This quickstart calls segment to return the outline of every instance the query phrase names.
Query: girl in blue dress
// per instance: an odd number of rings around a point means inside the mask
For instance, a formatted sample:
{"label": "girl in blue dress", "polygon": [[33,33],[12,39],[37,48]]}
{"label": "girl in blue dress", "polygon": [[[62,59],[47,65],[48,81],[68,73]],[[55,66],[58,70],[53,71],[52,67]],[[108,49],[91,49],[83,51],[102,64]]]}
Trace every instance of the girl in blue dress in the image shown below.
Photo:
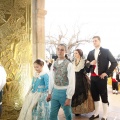
{"label": "girl in blue dress", "polygon": [[18,120],[49,120],[49,104],[46,100],[46,99],[48,92],[48,85],[49,81],[48,70],[49,72],[47,65],[43,60],[37,59],[34,63],[34,68],[36,72],[32,79],[32,84],[27,94],[21,110]]}

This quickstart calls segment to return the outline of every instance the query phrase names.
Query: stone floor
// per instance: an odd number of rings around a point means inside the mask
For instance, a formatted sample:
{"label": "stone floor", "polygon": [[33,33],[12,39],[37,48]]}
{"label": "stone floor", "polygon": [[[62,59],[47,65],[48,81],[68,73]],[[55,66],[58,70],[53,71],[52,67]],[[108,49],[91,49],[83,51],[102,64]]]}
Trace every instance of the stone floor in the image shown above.
{"label": "stone floor", "polygon": [[[108,113],[108,119],[106,120],[120,120],[120,91],[119,94],[115,95],[117,94],[112,94],[112,88],[109,84],[108,86],[108,90],[109,104],[110,102]],[[81,116],[77,116],[77,117],[73,115],[73,120],[90,120],[88,118],[93,114],[91,113],[87,114],[82,114]],[[64,116],[63,110],[61,109],[60,108],[59,115],[59,120],[66,120]],[[98,119],[94,119],[96,120],[100,120],[100,119],[102,116],[102,104],[100,101],[100,118]]]}

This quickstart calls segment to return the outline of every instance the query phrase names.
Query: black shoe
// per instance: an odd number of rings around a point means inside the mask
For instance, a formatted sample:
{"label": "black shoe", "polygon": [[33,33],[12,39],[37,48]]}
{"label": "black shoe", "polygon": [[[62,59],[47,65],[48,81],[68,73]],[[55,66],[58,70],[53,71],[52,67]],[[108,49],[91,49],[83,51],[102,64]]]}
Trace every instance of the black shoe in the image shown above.
{"label": "black shoe", "polygon": [[102,120],[106,120],[108,119],[102,118],[100,119]]}
{"label": "black shoe", "polygon": [[99,116],[99,115],[96,116],[92,115],[89,119],[89,120],[93,120],[100,117]]}
{"label": "black shoe", "polygon": [[79,116],[81,114],[75,114],[75,116]]}

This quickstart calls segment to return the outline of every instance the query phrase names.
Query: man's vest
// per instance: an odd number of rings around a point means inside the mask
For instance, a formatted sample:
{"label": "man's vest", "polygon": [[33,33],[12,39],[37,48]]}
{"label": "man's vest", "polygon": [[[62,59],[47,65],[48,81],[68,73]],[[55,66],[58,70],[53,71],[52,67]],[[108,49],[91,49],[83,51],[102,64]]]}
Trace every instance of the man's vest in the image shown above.
{"label": "man's vest", "polygon": [[60,86],[68,86],[69,83],[67,75],[68,75],[68,70],[67,72],[68,64],[71,62],[66,59],[64,59],[64,61],[60,64],[58,64],[58,59],[54,64],[53,68],[55,75],[54,73],[55,77],[54,79],[55,81],[54,80],[55,85]]}

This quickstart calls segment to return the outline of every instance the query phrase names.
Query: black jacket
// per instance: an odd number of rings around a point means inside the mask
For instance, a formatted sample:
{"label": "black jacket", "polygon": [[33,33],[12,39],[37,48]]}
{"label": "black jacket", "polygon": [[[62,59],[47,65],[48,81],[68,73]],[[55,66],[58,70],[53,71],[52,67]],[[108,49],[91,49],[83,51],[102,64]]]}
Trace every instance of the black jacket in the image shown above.
{"label": "black jacket", "polygon": [[[105,72],[109,77],[110,75],[111,73],[112,75],[113,70],[116,68],[117,64],[117,62],[111,53],[108,49],[103,49],[105,48],[100,47],[100,52],[99,52],[97,61],[98,67],[98,74],[100,75]],[[95,60],[94,54],[95,50],[95,49],[91,51],[90,51],[88,55],[87,60],[91,62],[91,61]],[[91,71],[92,74],[94,70],[94,66],[92,64],[91,66],[89,62],[87,65],[86,63],[87,69],[86,71],[89,72]],[[109,61],[111,63],[109,67]]]}

